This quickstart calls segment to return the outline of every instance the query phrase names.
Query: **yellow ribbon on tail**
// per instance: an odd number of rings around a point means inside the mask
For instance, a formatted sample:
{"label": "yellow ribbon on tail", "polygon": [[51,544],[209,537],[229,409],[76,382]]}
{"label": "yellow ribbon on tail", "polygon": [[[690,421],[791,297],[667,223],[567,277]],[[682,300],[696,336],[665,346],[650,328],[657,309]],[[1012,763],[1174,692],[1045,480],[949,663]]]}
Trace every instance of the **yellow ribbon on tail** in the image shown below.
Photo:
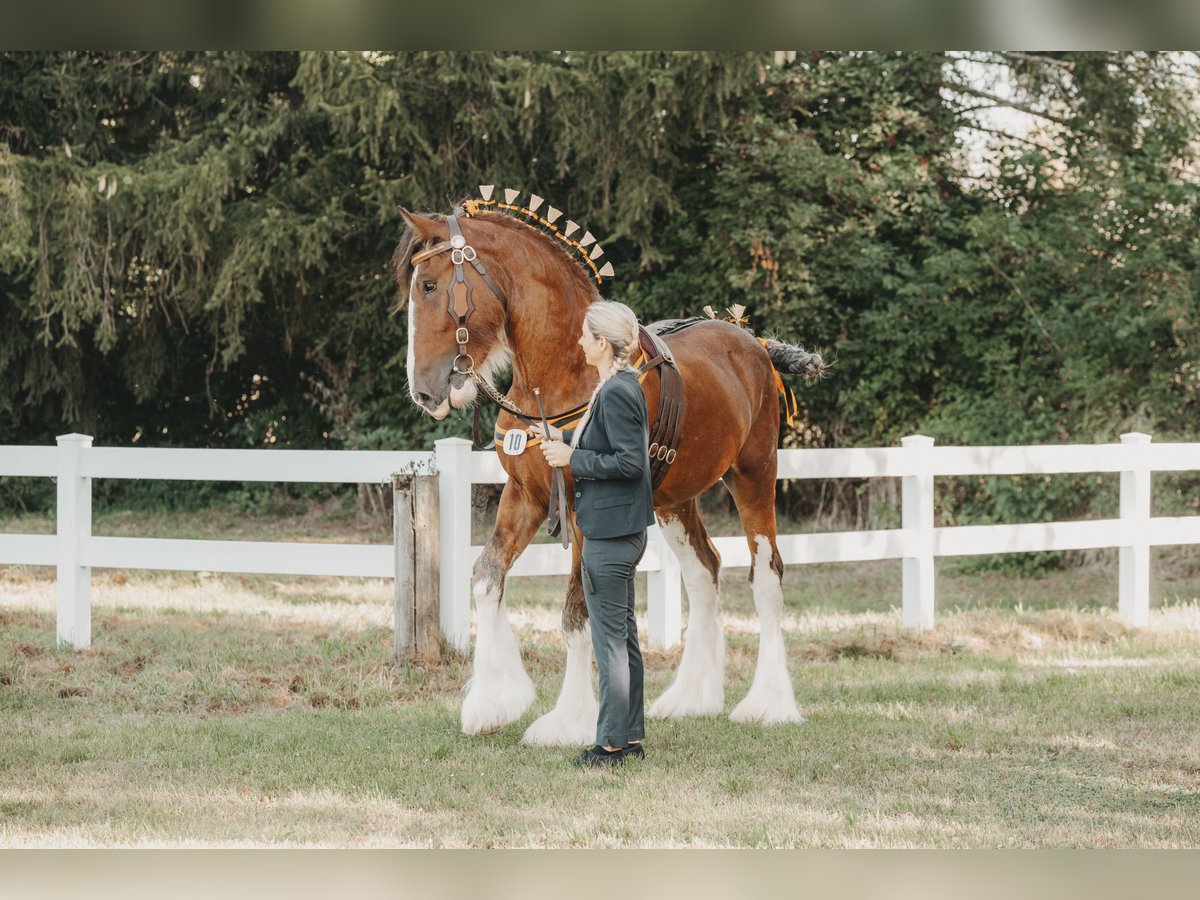
{"label": "yellow ribbon on tail", "polygon": [[[787,425],[793,427],[795,417],[798,413],[798,403],[792,390],[782,379],[779,372],[773,366],[772,371],[775,379],[776,387],[783,399]],[[760,337],[756,339],[766,349],[768,340]]]}

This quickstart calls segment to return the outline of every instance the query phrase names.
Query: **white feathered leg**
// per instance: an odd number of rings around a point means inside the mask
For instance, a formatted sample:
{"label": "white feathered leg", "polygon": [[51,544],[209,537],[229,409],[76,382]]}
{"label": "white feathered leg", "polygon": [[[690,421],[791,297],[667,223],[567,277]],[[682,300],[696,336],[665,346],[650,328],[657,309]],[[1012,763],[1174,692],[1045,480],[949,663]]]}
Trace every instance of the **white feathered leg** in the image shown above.
{"label": "white feathered leg", "polygon": [[598,704],[592,684],[592,670],[593,652],[589,625],[585,625],[582,629],[566,633],[567,661],[562,688],[554,708],[536,720],[526,731],[522,739],[524,743],[533,745],[574,747],[594,742],[598,716]]}
{"label": "white feathered leg", "polygon": [[787,669],[787,661],[781,623],[782,603],[782,587],[780,577],[771,567],[773,553],[769,539],[761,534],[755,537],[756,548],[753,572],[752,590],[760,625],[760,642],[754,678],[746,697],[732,711],[730,718],[736,722],[754,722],[770,724],[803,722],[803,718],[795,700],[794,691]]}
{"label": "white feathered leg", "polygon": [[476,613],[476,637],[471,678],[467,685],[461,713],[462,730],[466,734],[486,734],[498,730],[521,716],[533,701],[535,694],[533,685],[522,664],[518,644],[508,619],[506,605],[501,596],[501,580],[485,568],[477,571],[473,591]]}
{"label": "white feathered leg", "polygon": [[[660,521],[661,531],[678,558],[688,598],[688,621],[682,658],[674,680],[669,688],[647,710],[650,716],[667,718],[720,714],[724,705],[724,635],[718,613],[719,599],[719,582],[701,560],[691,543],[682,521],[676,518],[665,518]],[[701,529],[698,539],[707,542],[697,515],[694,522]]]}

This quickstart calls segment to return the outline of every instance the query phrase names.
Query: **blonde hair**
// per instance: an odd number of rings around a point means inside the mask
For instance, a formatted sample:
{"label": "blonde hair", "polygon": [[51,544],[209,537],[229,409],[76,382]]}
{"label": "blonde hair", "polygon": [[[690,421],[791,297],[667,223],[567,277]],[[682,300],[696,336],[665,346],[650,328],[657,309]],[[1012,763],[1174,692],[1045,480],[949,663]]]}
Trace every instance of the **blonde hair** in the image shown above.
{"label": "blonde hair", "polygon": [[[590,304],[585,314],[585,324],[594,337],[606,339],[613,351],[613,364],[610,376],[622,371],[635,371],[630,363],[631,356],[638,350],[638,320],[631,308],[621,302],[601,300]],[[606,378],[602,378],[589,401],[587,410],[574,431],[571,447],[576,447],[585,426],[590,419],[596,398]]]}
{"label": "blonde hair", "polygon": [[638,349],[638,320],[631,308],[621,302],[602,300],[589,305],[585,314],[585,321],[590,332],[597,338],[604,338],[612,348],[614,358],[613,373],[630,369],[630,358]]}

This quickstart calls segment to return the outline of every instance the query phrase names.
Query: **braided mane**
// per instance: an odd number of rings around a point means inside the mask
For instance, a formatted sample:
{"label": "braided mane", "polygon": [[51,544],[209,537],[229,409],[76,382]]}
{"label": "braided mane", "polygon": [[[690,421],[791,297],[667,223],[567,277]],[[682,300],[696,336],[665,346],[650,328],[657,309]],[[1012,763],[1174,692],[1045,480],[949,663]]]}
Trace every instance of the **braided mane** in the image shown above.
{"label": "braided mane", "polygon": [[588,296],[599,298],[599,290],[590,273],[564,243],[545,231],[521,219],[489,210],[485,210],[469,216],[518,234],[532,235],[538,245],[553,254],[565,257],[564,261],[570,263],[564,269],[566,276],[573,282],[576,289]]}
{"label": "braided mane", "polygon": [[577,242],[571,237],[581,227],[568,219],[564,232],[555,224],[563,214],[552,206],[547,206],[545,218],[537,213],[545,199],[531,195],[528,208],[513,203],[519,193],[512,190],[505,191],[508,202],[502,203],[492,198],[493,186],[481,186],[482,199],[469,199],[462,202],[456,210],[469,217],[475,217],[485,211],[497,212],[538,232],[554,239],[561,249],[575,251],[574,258],[595,281],[597,285],[601,285],[604,277],[612,277],[615,273],[610,261],[599,267],[595,261],[604,255],[604,250],[587,229]]}
{"label": "braided mane", "polygon": [[[514,203],[519,192],[505,190],[506,203],[492,198],[492,186],[482,186],[482,198],[465,199],[454,207],[452,215],[484,220],[497,226],[521,233],[532,232],[543,247],[563,254],[573,263],[566,270],[576,289],[593,300],[600,297],[598,289],[604,279],[615,275],[612,263],[607,261],[600,267],[596,262],[605,252],[587,229],[577,241],[573,237],[581,228],[569,219],[562,230],[555,224],[564,213],[550,206],[546,206],[544,218],[538,211],[545,200],[531,194],[528,208]],[[406,228],[393,254],[392,266],[400,293],[394,309],[403,307],[412,270],[411,257],[419,249],[417,237],[410,228]],[[422,214],[424,218],[437,221],[444,217],[439,214]]]}

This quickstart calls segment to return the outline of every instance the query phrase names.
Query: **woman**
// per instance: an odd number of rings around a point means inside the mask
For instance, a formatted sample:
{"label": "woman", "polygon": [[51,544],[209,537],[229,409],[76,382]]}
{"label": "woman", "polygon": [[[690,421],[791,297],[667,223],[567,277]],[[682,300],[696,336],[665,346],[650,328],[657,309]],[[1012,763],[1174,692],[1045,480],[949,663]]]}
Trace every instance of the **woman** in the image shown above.
{"label": "woman", "polygon": [[[583,535],[582,574],[594,649],[599,668],[600,696],[596,743],[573,760],[575,766],[616,766],[631,756],[643,759],[643,668],[634,610],[634,574],[646,548],[646,529],[654,520],[649,458],[647,454],[648,426],[645,402],[636,371],[628,363],[637,346],[637,318],[629,307],[617,302],[598,301],[588,307],[579,341],[588,364],[598,369],[600,381],[585,417],[573,434],[550,426],[550,439],[542,442],[543,455],[551,466],[568,466],[575,482],[575,518]],[[530,428],[535,437],[544,437],[540,424]]]}

